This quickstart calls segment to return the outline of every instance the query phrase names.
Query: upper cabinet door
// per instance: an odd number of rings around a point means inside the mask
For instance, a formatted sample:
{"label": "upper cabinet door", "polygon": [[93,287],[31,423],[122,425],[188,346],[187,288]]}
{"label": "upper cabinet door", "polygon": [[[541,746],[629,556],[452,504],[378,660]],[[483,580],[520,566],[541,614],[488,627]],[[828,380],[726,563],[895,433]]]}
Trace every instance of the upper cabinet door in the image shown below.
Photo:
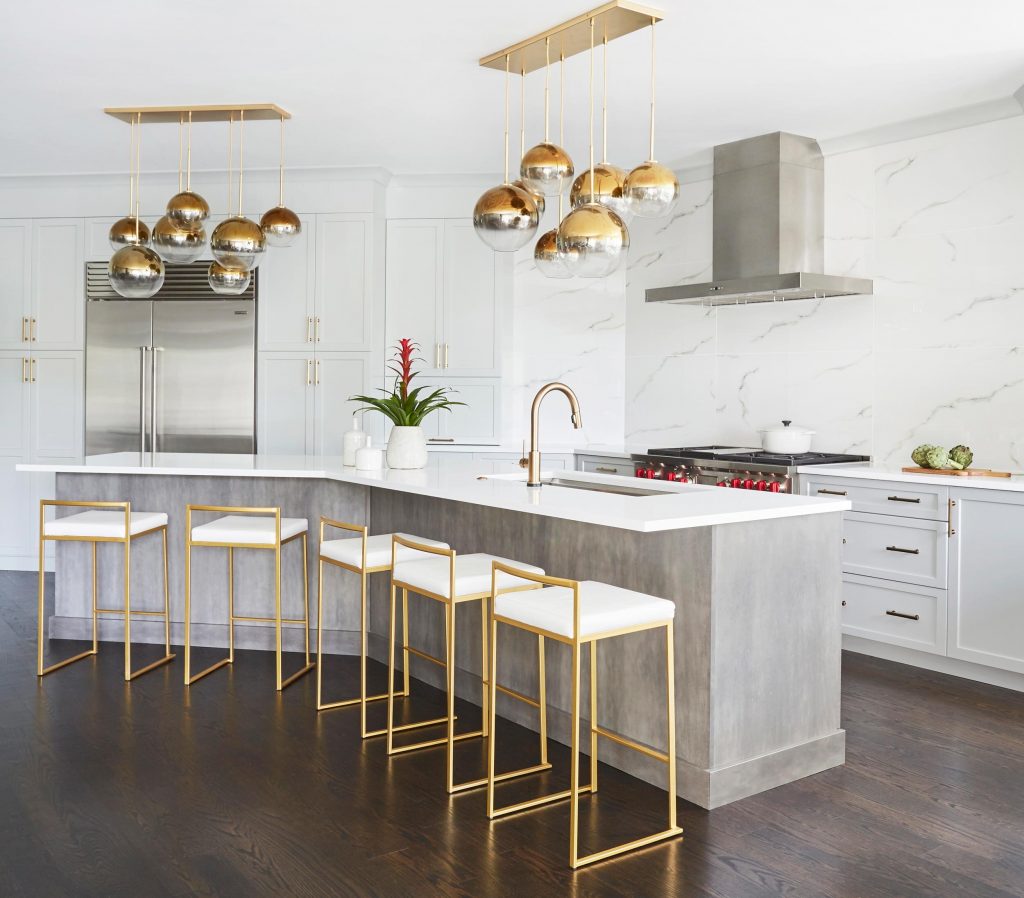
{"label": "upper cabinet door", "polygon": [[32,425],[31,450],[35,460],[75,457],[82,454],[84,389],[83,352],[34,352],[30,364],[32,383]]}
{"label": "upper cabinet door", "polygon": [[386,284],[386,331],[389,357],[399,338],[410,338],[418,343],[425,373],[438,373],[443,363],[443,282],[444,222],[440,219],[396,220],[387,223]]}
{"label": "upper cabinet door", "polygon": [[468,376],[497,375],[500,365],[499,338],[501,327],[496,279],[496,254],[478,238],[469,219],[446,220],[444,234],[444,337],[440,363],[449,375]]}
{"label": "upper cabinet door", "polygon": [[369,214],[331,214],[317,216],[316,241],[316,283],[314,317],[314,344],[318,351],[364,351],[370,349],[372,328],[373,216]]}
{"label": "upper cabinet door", "polygon": [[80,219],[38,219],[32,223],[32,268],[30,329],[33,349],[84,350],[84,221]]}
{"label": "upper cabinet door", "polygon": [[289,247],[269,247],[258,270],[258,345],[261,350],[286,351],[311,351],[314,339],[315,240],[316,220],[313,215],[302,216],[302,231]]}
{"label": "upper cabinet door", "polygon": [[0,349],[27,349],[29,341],[31,242],[31,223],[27,221],[5,220],[0,223]]}

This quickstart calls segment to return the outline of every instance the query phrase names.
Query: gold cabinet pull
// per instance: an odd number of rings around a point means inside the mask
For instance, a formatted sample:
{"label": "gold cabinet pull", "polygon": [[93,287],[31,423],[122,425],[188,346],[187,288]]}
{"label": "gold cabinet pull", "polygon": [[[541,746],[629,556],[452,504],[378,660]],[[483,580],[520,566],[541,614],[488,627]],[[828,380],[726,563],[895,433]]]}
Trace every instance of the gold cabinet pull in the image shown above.
{"label": "gold cabinet pull", "polygon": [[315,369],[315,378],[314,382],[316,386],[320,384],[320,360],[316,359],[314,363]]}
{"label": "gold cabinet pull", "polygon": [[31,357],[30,362],[30,383],[36,383],[36,359]]}
{"label": "gold cabinet pull", "polygon": [[313,342],[312,337],[313,318],[311,316],[307,316],[307,328],[306,343]]}
{"label": "gold cabinet pull", "polygon": [[443,345],[444,345],[444,354],[443,359],[444,363],[443,366],[446,370],[449,366],[449,346],[446,341]]}
{"label": "gold cabinet pull", "polygon": [[22,383],[29,383],[29,373],[28,375],[29,359],[26,357],[22,357]]}
{"label": "gold cabinet pull", "polygon": [[440,359],[441,355],[441,346],[439,343],[435,343],[435,369],[441,369],[441,363]]}
{"label": "gold cabinet pull", "polygon": [[847,491],[842,491],[819,488],[817,491],[818,494],[832,495],[837,496],[847,496]]}
{"label": "gold cabinet pull", "polygon": [[956,503],[954,499],[948,499],[947,514],[947,536],[951,538],[956,532],[953,526],[952,510]]}
{"label": "gold cabinet pull", "polygon": [[22,319],[21,342],[28,342],[29,340],[28,332],[29,318],[24,316]]}
{"label": "gold cabinet pull", "polygon": [[911,498],[898,496],[894,495],[895,496],[888,496],[888,501],[908,503],[920,504],[921,500],[920,498]]}
{"label": "gold cabinet pull", "polygon": [[311,359],[307,359],[306,378],[306,384],[311,386],[312,382],[312,364],[313,364]]}
{"label": "gold cabinet pull", "polygon": [[314,342],[320,343],[320,317],[315,317],[314,332]]}
{"label": "gold cabinet pull", "polygon": [[912,549],[899,547],[893,545],[886,547],[886,551],[908,554],[919,555],[921,550],[916,548]]}
{"label": "gold cabinet pull", "polygon": [[894,610],[887,610],[885,615],[916,621],[920,620],[920,614],[910,614],[904,613]]}
{"label": "gold cabinet pull", "polygon": [[30,320],[30,342],[37,342],[37,321],[33,316]]}

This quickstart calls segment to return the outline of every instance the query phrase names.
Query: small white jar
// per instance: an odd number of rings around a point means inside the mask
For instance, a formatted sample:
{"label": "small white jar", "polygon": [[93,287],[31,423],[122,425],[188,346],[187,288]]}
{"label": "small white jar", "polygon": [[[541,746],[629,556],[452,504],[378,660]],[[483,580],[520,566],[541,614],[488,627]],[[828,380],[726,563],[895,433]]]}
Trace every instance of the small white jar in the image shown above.
{"label": "small white jar", "polygon": [[369,444],[369,435],[361,429],[358,415],[353,415],[351,429],[343,434],[342,443],[342,464],[346,466],[352,466],[356,464],[355,457],[358,450]]}
{"label": "small white jar", "polygon": [[357,470],[368,471],[373,471],[380,470],[383,465],[383,453],[381,449],[373,447],[371,439],[367,434],[366,439],[366,444],[355,451],[355,466]]}

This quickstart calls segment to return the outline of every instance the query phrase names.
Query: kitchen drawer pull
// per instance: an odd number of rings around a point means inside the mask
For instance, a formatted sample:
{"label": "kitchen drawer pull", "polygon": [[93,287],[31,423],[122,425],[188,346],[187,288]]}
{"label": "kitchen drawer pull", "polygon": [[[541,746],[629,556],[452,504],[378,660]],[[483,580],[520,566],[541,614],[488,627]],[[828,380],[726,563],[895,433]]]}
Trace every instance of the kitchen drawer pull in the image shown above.
{"label": "kitchen drawer pull", "polygon": [[887,546],[885,551],[897,552],[899,553],[919,555],[921,550],[916,548],[912,549],[905,548],[894,546]]}
{"label": "kitchen drawer pull", "polygon": [[888,496],[888,501],[908,503],[920,504],[921,500],[920,498],[912,498],[897,496]]}
{"label": "kitchen drawer pull", "polygon": [[596,466],[594,470],[599,473],[614,474],[618,473],[616,468],[609,467],[603,466]]}
{"label": "kitchen drawer pull", "polygon": [[30,320],[30,326],[29,330],[30,338],[30,342],[37,342],[37,321],[33,316]]}
{"label": "kitchen drawer pull", "polygon": [[22,317],[22,325],[21,338],[22,342],[29,342],[28,331],[28,325],[29,321],[28,317]]}
{"label": "kitchen drawer pull", "polygon": [[308,343],[313,342],[312,338],[312,334],[313,318],[307,315],[306,322],[307,320],[306,341]]}
{"label": "kitchen drawer pull", "polygon": [[894,610],[888,610],[884,613],[887,615],[915,621],[920,620],[920,614],[910,614],[904,613]]}
{"label": "kitchen drawer pull", "polygon": [[445,438],[431,437],[433,438],[428,438],[428,442],[454,443],[456,438]]}
{"label": "kitchen drawer pull", "polygon": [[820,488],[817,491],[818,494],[832,495],[837,496],[847,496],[847,491],[832,490],[828,489]]}

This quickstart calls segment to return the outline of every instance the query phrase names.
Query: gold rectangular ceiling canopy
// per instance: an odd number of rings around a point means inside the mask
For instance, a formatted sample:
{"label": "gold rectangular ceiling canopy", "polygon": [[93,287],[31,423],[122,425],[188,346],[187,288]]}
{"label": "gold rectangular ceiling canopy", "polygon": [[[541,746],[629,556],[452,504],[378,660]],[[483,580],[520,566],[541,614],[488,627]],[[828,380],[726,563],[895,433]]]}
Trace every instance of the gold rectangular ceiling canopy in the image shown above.
{"label": "gold rectangular ceiling canopy", "polygon": [[546,61],[545,39],[550,37],[550,59],[555,63],[561,54],[567,57],[590,50],[590,20],[594,18],[594,38],[597,45],[606,37],[609,41],[646,27],[664,18],[661,11],[625,0],[613,0],[601,6],[511,46],[481,58],[479,65],[504,71],[508,55],[510,71],[517,74],[521,72],[527,73],[544,68]]}
{"label": "gold rectangular ceiling canopy", "polygon": [[158,123],[177,123],[191,114],[193,123],[216,122],[227,122],[230,117],[238,121],[240,112],[244,111],[246,121],[291,119],[290,113],[275,104],[269,103],[253,104],[181,106],[151,107],[122,107],[104,108],[105,113],[126,123],[131,123],[139,114],[143,124]]}

